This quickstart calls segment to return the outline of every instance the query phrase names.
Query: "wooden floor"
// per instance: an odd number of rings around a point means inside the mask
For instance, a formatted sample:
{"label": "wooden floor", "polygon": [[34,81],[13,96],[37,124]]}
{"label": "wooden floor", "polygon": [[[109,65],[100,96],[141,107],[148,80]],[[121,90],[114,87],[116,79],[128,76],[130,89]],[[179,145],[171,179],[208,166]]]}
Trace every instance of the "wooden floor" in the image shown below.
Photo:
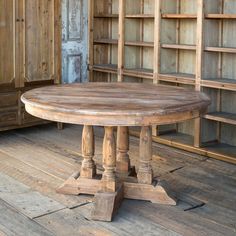
{"label": "wooden floor", "polygon": [[[94,200],[89,196],[64,196],[55,193],[55,189],[74,172],[79,169],[81,162],[81,126],[66,126],[64,130],[59,131],[54,124],[0,133],[0,235],[85,235],[97,235],[102,236],[111,235],[134,236],[145,235],[216,235],[236,235],[236,166],[178,150],[156,144],[154,144],[153,161],[155,177],[167,180],[178,196],[178,206],[174,207],[163,206],[142,201],[125,200],[117,215],[112,223],[94,222],[90,220],[89,212]],[[102,168],[102,152],[101,147],[103,129],[96,129],[96,159],[100,172]],[[131,138],[131,148],[130,153],[133,165],[137,165],[138,155],[138,139]]]}

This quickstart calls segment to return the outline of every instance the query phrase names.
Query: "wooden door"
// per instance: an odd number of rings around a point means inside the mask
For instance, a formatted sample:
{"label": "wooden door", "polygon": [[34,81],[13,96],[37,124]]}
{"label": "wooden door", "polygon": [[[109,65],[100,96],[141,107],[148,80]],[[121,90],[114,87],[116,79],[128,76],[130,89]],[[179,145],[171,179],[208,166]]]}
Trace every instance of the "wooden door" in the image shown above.
{"label": "wooden door", "polygon": [[14,27],[14,23],[13,19],[14,15],[14,1],[12,0],[0,0],[0,83],[1,85],[6,84],[12,84],[14,80]]}
{"label": "wooden door", "polygon": [[88,39],[87,38],[87,23],[88,19],[87,16],[88,0],[62,0],[62,52],[63,56],[62,67],[63,83],[83,82],[87,81],[87,54],[88,50],[87,43]]}
{"label": "wooden door", "polygon": [[61,59],[60,55],[61,51],[60,28],[60,0],[18,0],[20,5],[17,7],[18,15],[18,19],[21,24],[20,28],[23,32],[18,35],[19,39],[18,40],[23,42],[18,63],[24,62],[20,75],[18,86],[20,87],[31,86],[35,84],[45,84],[59,82],[61,73],[60,61]]}
{"label": "wooden door", "polygon": [[0,128],[6,125],[17,125],[18,121],[18,99],[19,93],[14,89],[15,85],[15,59],[14,61],[15,49],[14,43],[15,37],[14,33],[15,31],[15,17],[14,13],[15,5],[15,0],[0,0]]}
{"label": "wooden door", "polygon": [[[22,88],[22,92],[23,92],[36,86],[42,86],[59,83],[61,79],[61,26],[60,22],[61,15],[60,0],[16,0],[18,3],[16,12],[17,22],[17,41],[20,46],[16,50],[16,64],[18,65],[17,70],[17,81],[16,86]],[[40,122],[39,119],[27,114],[22,103],[19,111],[21,118],[21,125],[29,124],[31,123]]]}

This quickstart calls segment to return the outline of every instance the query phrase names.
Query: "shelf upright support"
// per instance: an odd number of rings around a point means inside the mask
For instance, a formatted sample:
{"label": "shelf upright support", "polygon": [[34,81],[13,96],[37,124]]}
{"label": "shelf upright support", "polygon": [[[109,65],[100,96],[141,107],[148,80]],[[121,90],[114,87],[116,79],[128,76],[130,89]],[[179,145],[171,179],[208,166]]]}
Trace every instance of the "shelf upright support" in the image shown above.
{"label": "shelf upright support", "polygon": [[125,0],[119,0],[119,16],[118,33],[118,82],[123,82],[123,78],[124,60],[124,56],[125,32]]}
{"label": "shelf upright support", "polygon": [[[142,68],[143,68],[143,64],[145,63],[143,63],[144,55],[144,49],[145,48],[141,47],[139,49],[139,67]],[[143,42],[144,40],[144,20],[142,19],[139,26],[140,26],[140,41]],[[144,14],[144,0],[141,0],[140,3],[140,11],[141,15]]]}
{"label": "shelf upright support", "polygon": [[[223,34],[224,30],[223,29],[224,25],[223,23],[223,19],[220,19],[219,26],[219,43],[220,47],[223,47]],[[222,102],[222,93],[221,89],[218,89],[217,92],[217,108],[216,106],[217,112],[221,112]],[[223,78],[222,75],[222,69],[223,57],[223,53],[221,52],[219,52],[218,67],[218,78]],[[218,142],[220,143],[221,141],[221,122],[217,122],[217,132],[216,137]],[[223,14],[224,14],[224,0],[221,0],[220,9],[220,13]]]}
{"label": "shelf upright support", "polygon": [[[112,64],[112,44],[109,44],[108,47],[107,58],[108,64]],[[109,19],[108,22],[108,32],[107,30],[108,38],[111,39],[112,39],[112,27],[113,29],[112,22],[112,18],[107,18]],[[108,11],[108,14],[112,15],[112,0],[108,0],[106,4],[107,4],[106,7]],[[107,82],[112,82],[112,75],[113,74],[109,73],[107,75]]]}
{"label": "shelf upright support", "polygon": [[[198,0],[197,5],[197,24],[196,53],[196,76],[195,87],[196,91],[201,91],[201,83],[203,71],[203,66],[204,46],[204,41],[203,43],[204,35],[204,0]],[[194,146],[196,147],[200,147],[201,143],[201,118],[196,118],[194,124]]]}
{"label": "shelf upright support", "polygon": [[[158,84],[159,83],[160,65],[160,56],[161,46],[160,41],[161,23],[161,0],[155,0],[155,7],[154,18],[155,16],[154,23],[154,48],[153,73],[153,82],[154,84]],[[158,126],[153,126],[152,129],[152,133],[154,136],[158,135]]]}
{"label": "shelf upright support", "polygon": [[88,65],[88,74],[89,82],[92,82],[94,80],[93,75],[94,56],[94,50],[93,46],[94,36],[94,0],[89,0],[88,7],[89,10],[88,15],[89,13],[88,18],[89,36],[88,38],[89,42],[88,41],[89,48]]}
{"label": "shelf upright support", "polygon": [[160,71],[160,49],[161,51],[160,44],[160,39],[161,15],[161,0],[155,0],[155,10],[154,17],[155,15],[154,28],[154,48],[153,73],[153,82],[154,84],[158,84],[159,82],[159,76],[158,78]]}

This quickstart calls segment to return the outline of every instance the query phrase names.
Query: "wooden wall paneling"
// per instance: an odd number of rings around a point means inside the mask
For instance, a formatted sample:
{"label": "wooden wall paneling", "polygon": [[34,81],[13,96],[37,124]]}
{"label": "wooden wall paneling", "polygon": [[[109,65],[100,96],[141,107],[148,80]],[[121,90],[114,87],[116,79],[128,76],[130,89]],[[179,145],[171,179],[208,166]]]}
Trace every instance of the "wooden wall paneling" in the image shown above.
{"label": "wooden wall paneling", "polygon": [[[177,19],[176,26],[176,44],[181,45],[196,45],[196,19]],[[196,75],[196,50],[191,51],[187,50],[177,50],[176,61],[176,72],[179,74],[186,74]],[[181,0],[177,2],[178,4],[176,10],[177,14],[197,14],[196,0],[192,1],[183,1]],[[194,136],[194,121],[189,121],[178,124],[177,129],[178,132],[193,136]],[[183,84],[178,84],[178,86],[186,86]],[[189,89],[195,89],[192,85]],[[185,33],[188,32],[188,34]]]}
{"label": "wooden wall paneling", "polygon": [[223,143],[226,143],[230,145],[236,146],[236,126],[231,124],[235,124],[236,124],[235,120],[236,116],[236,93],[233,91],[222,91],[221,94],[221,112],[224,114],[230,114],[228,115],[229,119],[231,117],[232,121],[227,123],[232,123],[230,124],[224,123],[221,123],[221,140],[219,140]]}
{"label": "wooden wall paneling", "polygon": [[[154,23],[154,14],[155,0],[140,0],[138,1],[130,0],[126,2],[126,8],[125,31],[125,67],[124,71],[125,77],[125,81],[147,82],[146,79],[153,80],[153,65],[149,62],[153,60],[154,34],[154,29],[153,31]],[[132,30],[133,34],[130,33]]]}
{"label": "wooden wall paneling", "polygon": [[[137,18],[126,18],[125,23],[125,41],[134,42],[140,42],[141,40],[140,27],[141,19]],[[131,46],[127,46],[126,44],[125,49],[125,69],[130,69],[132,70],[141,69],[141,63],[140,52],[141,52],[139,47]],[[131,0],[127,0],[126,3],[125,7],[126,11],[126,14],[129,15],[133,16],[141,14],[141,0],[135,0],[137,1]]]}
{"label": "wooden wall paneling", "polygon": [[[176,73],[176,65],[177,67],[175,53],[173,50],[169,49],[165,49],[161,48],[161,64],[160,73],[163,74],[167,74]],[[176,42],[176,22],[168,19],[161,19],[161,44],[165,43],[170,44],[172,44]],[[161,0],[161,8],[162,14],[169,13],[176,13],[177,5],[177,4],[176,0],[169,0],[165,1]]]}
{"label": "wooden wall paneling", "polygon": [[[176,58],[177,60],[177,52],[172,50],[173,49],[166,49],[162,48],[162,44],[164,43],[171,44],[176,43],[177,40],[176,21],[162,18],[163,14],[173,13],[177,13],[176,12],[178,6],[178,2],[175,0],[168,0],[166,1],[160,0],[160,19],[159,17],[160,23],[159,21],[160,30],[159,28],[160,33],[159,38],[160,36],[160,44],[159,61],[160,65],[159,68],[158,81],[163,84],[163,77],[166,78],[166,75],[176,74],[177,63]],[[169,132],[176,131],[177,128],[176,125],[166,125],[164,126],[158,126],[157,135],[160,135],[164,133]],[[158,18],[154,20],[158,21]]]}

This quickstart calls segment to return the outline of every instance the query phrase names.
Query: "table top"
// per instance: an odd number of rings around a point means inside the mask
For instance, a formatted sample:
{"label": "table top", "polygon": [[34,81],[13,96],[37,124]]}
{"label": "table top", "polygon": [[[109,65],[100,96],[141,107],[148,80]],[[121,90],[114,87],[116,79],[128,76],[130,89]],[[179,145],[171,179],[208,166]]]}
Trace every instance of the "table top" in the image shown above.
{"label": "table top", "polygon": [[86,83],[82,84],[56,85],[31,90],[22,95],[22,100],[25,104],[27,112],[37,117],[48,120],[66,123],[89,125],[116,126],[141,126],[167,124],[179,122],[198,117],[205,112],[207,107],[210,103],[209,99],[205,94],[187,89],[169,86],[139,83]]}

